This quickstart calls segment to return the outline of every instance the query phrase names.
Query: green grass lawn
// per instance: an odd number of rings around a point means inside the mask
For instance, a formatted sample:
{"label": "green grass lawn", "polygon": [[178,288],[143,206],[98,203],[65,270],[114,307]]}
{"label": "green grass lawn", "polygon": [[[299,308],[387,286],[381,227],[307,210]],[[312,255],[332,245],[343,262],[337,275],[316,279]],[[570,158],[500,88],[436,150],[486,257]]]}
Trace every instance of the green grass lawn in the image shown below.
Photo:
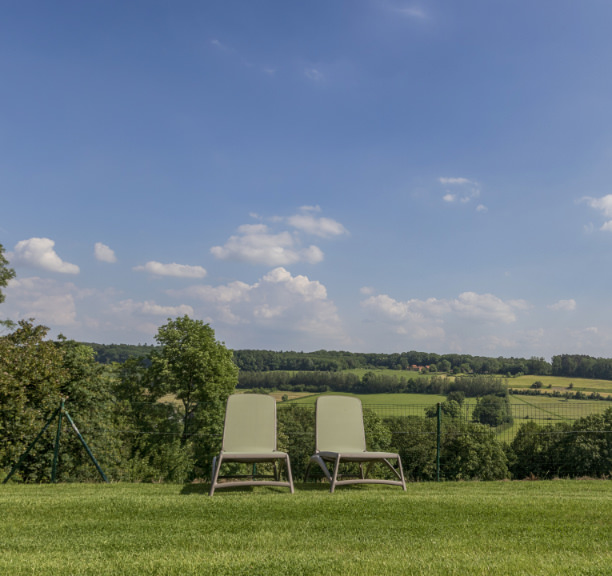
{"label": "green grass lawn", "polygon": [[297,485],[296,494],[290,495],[286,490],[266,488],[221,491],[209,499],[206,485],[90,484],[0,486],[0,574],[20,575],[195,574],[236,575],[359,575],[368,574],[563,575],[612,574],[612,483],[608,481],[545,481],[537,482],[410,483],[407,493],[391,487],[344,487],[332,495],[323,484]]}

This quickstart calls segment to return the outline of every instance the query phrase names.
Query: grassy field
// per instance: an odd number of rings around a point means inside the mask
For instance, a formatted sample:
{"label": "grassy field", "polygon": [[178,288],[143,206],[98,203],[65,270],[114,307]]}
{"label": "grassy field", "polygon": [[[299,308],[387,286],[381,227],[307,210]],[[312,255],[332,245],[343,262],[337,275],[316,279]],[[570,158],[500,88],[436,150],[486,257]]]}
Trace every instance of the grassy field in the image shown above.
{"label": "grassy field", "polygon": [[[529,375],[508,379],[508,385],[512,388],[530,388],[534,382],[539,381],[544,385],[543,391],[552,391],[557,390],[561,392],[572,392],[581,391],[588,394],[594,391],[606,396],[612,394],[612,381],[580,378],[573,378],[550,376],[541,376]],[[570,384],[574,385],[570,389]],[[547,389],[550,384],[551,388]]]}
{"label": "grassy field", "polygon": [[406,493],[391,487],[346,487],[331,495],[323,484],[298,485],[294,496],[281,489],[264,488],[221,491],[212,498],[206,497],[207,485],[0,485],[0,574],[25,575],[213,574],[218,575],[349,575],[431,574],[450,575],[612,575],[612,485],[611,481],[577,481],[410,484]]}

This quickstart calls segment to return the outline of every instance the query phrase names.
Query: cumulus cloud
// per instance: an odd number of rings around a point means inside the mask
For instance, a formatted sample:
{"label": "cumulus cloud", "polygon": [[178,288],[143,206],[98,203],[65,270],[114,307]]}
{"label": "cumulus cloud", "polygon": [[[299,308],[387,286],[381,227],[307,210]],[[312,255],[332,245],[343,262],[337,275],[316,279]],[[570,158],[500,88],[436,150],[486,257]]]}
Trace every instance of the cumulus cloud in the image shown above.
{"label": "cumulus cloud", "polygon": [[[599,198],[586,197],[581,200],[585,201],[590,207],[600,211],[605,218],[612,218],[612,193]],[[608,231],[612,232],[612,219],[604,223],[601,227],[601,231]]]}
{"label": "cumulus cloud", "polygon": [[465,292],[453,299],[440,299],[432,298],[425,300],[413,299],[405,301],[398,301],[387,295],[373,296],[362,302],[363,306],[371,310],[382,318],[397,322],[414,322],[420,324],[424,324],[428,322],[439,322],[451,316],[474,322],[499,323],[512,323],[516,321],[516,311],[525,309],[527,305],[523,300],[505,301],[491,294],[480,294],[473,292]]}
{"label": "cumulus cloud", "polygon": [[115,253],[111,248],[101,242],[97,242],[94,247],[94,252],[95,258],[99,261],[110,263],[115,263],[117,260]]}
{"label": "cumulus cloud", "polygon": [[296,245],[296,239],[288,232],[272,233],[265,224],[242,225],[238,230],[239,234],[230,237],[224,246],[215,246],[211,248],[211,253],[218,259],[274,266],[283,266],[303,261],[313,264],[323,261],[323,252],[316,246],[312,245],[306,248],[301,248]]}
{"label": "cumulus cloud", "polygon": [[48,271],[69,274],[77,274],[81,271],[77,265],[63,261],[54,250],[55,242],[48,238],[31,238],[17,243],[10,257],[11,262],[16,265],[30,266]]}
{"label": "cumulus cloud", "polygon": [[572,311],[576,309],[576,301],[573,299],[569,299],[565,300],[560,300],[555,303],[548,306],[549,309],[557,311]]}
{"label": "cumulus cloud", "polygon": [[[310,213],[305,212],[300,214],[295,215],[288,218],[288,223],[295,228],[307,233],[324,238],[342,235],[348,233],[345,227],[340,223],[332,219],[323,217],[317,218]],[[305,208],[310,210],[310,207]]]}
{"label": "cumulus cloud", "polygon": [[167,276],[181,278],[202,278],[206,276],[207,272],[203,267],[171,263],[166,264],[155,261],[150,261],[143,265],[134,267],[134,271],[144,271],[156,276]]}
{"label": "cumulus cloud", "polygon": [[14,320],[25,318],[33,318],[39,323],[62,327],[75,325],[77,314],[75,300],[82,295],[74,284],[61,282],[51,279],[43,279],[39,277],[14,278],[9,283],[6,290],[6,300],[5,304],[9,317]]}
{"label": "cumulus cloud", "polygon": [[167,291],[172,296],[195,298],[205,304],[204,313],[216,321],[232,325],[242,325],[241,330],[253,329],[258,334],[262,329],[279,334],[307,334],[318,338],[340,342],[346,340],[335,304],[329,299],[324,285],[303,275],[293,275],[283,267],[277,267],[266,274],[255,283],[233,282],[226,285],[214,286],[195,286],[182,290]]}
{"label": "cumulus cloud", "polygon": [[[316,245],[306,246],[305,237],[308,235],[326,239],[348,234],[347,228],[334,219],[319,216],[320,206],[302,206],[297,214],[288,217],[274,216],[267,218],[268,223],[246,224],[239,227],[236,234],[231,236],[223,246],[213,246],[210,251],[218,259],[272,266],[285,266],[301,262],[316,264],[324,259],[323,251]],[[252,217],[262,221],[262,217],[255,213],[251,213]],[[286,230],[291,227],[292,231]]]}

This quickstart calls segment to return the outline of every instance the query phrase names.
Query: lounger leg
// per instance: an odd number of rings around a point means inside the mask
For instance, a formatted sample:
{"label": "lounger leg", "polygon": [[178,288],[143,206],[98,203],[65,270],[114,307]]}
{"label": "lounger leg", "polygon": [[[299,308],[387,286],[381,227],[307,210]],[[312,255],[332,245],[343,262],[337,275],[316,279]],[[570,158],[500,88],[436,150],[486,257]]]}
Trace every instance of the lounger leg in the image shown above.
{"label": "lounger leg", "polygon": [[361,461],[359,464],[360,476],[360,478],[363,479],[365,478],[363,466],[363,464]]}
{"label": "lounger leg", "polygon": [[330,492],[334,494],[335,486],[336,484],[339,471],[340,463],[340,459],[341,457],[339,453],[336,457],[334,468],[334,471],[330,487]]}
{"label": "lounger leg", "polygon": [[220,454],[217,463],[217,465],[214,471],[213,477],[211,481],[211,486],[209,494],[209,496],[213,496],[216,486],[217,481],[222,462],[223,456],[224,455]]}
{"label": "lounger leg", "polygon": [[401,462],[401,458],[398,453],[397,461],[400,472],[400,477],[402,484],[403,490],[406,491],[406,486],[405,479],[403,471],[403,467]]}
{"label": "lounger leg", "polygon": [[290,491],[292,495],[294,492],[294,488],[292,474],[289,455],[287,453],[286,459],[286,463],[288,479],[290,486]]}

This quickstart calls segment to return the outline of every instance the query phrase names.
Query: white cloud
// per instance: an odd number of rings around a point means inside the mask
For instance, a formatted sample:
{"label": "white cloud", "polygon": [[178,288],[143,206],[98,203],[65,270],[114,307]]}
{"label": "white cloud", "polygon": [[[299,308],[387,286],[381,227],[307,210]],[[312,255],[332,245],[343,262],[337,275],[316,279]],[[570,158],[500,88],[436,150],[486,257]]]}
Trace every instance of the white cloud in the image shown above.
{"label": "white cloud", "polygon": [[[599,198],[585,197],[582,200],[587,202],[590,207],[600,211],[605,218],[612,218],[612,193]],[[603,231],[607,231],[612,232],[612,220],[609,220],[602,225],[600,229]]]}
{"label": "white cloud", "polygon": [[478,294],[474,292],[464,292],[454,299],[440,299],[432,298],[425,300],[413,299],[406,301],[398,301],[387,295],[373,296],[362,302],[363,306],[372,310],[388,320],[400,322],[406,321],[422,323],[441,320],[446,317],[453,316],[471,321],[511,323],[516,321],[516,309],[526,309],[526,304],[523,300],[509,301],[505,302],[492,294]]}
{"label": "white cloud", "polygon": [[131,299],[120,301],[120,302],[113,307],[114,311],[122,314],[134,314],[151,316],[172,317],[187,315],[192,316],[194,312],[193,308],[188,305],[164,306],[157,304],[153,301],[138,302]]}
{"label": "white cloud", "polygon": [[[462,204],[466,204],[474,200],[480,196],[480,186],[477,182],[461,177],[441,177],[437,180],[443,185],[453,187],[458,192],[451,192],[447,190],[445,195],[441,198],[446,202],[451,203],[458,202]],[[479,204],[476,209],[478,211],[487,211],[486,207],[482,204]]]}
{"label": "white cloud", "polygon": [[74,284],[61,282],[51,279],[42,279],[38,277],[27,277],[10,280],[6,289],[6,299],[5,304],[8,315],[14,321],[25,318],[33,318],[39,323],[63,327],[75,325],[77,316],[75,298],[83,295]]}
{"label": "white cloud", "polygon": [[600,198],[585,197],[584,199],[589,206],[602,212],[605,217],[612,218],[612,194],[609,194]]}
{"label": "white cloud", "polygon": [[150,261],[143,265],[134,267],[134,271],[144,271],[157,276],[166,276],[182,278],[202,278],[206,276],[207,272],[202,266],[195,266],[172,263],[165,264],[154,261]]}
{"label": "white cloud", "polygon": [[293,339],[295,335],[302,334],[316,337],[319,342],[329,341],[346,343],[346,339],[335,304],[329,299],[324,285],[303,275],[293,275],[283,267],[277,267],[252,284],[237,282],[219,286],[195,286],[182,290],[168,291],[168,294],[182,298],[191,297],[204,303],[205,307],[202,312],[215,321],[233,326],[240,325],[240,338],[247,334],[256,339],[265,331],[269,334],[284,334],[284,338]]}
{"label": "white cloud", "polygon": [[[307,233],[324,238],[346,234],[348,233],[345,227],[340,223],[332,219],[323,217],[317,218],[309,213],[303,213],[292,216],[288,218],[288,223],[292,226]],[[301,210],[312,210],[312,207],[305,207]]]}
{"label": "white cloud", "polygon": [[69,274],[78,274],[80,270],[77,265],[69,263],[63,261],[54,250],[55,242],[48,238],[31,238],[17,243],[10,257],[11,262],[15,265],[23,265],[43,269],[48,271]]}
{"label": "white cloud", "polygon": [[224,246],[213,246],[210,251],[218,259],[227,260],[272,266],[283,266],[303,261],[313,264],[321,262],[324,256],[322,251],[316,246],[312,245],[304,249],[299,248],[294,237],[286,231],[275,234],[271,232],[265,224],[242,225],[238,230],[239,234],[230,237]]}
{"label": "white cloud", "polygon": [[101,242],[97,242],[94,247],[94,254],[97,260],[104,262],[111,263],[115,263],[117,260],[115,253],[111,248]]}
{"label": "white cloud", "polygon": [[487,212],[488,210],[488,209],[485,205],[481,204],[480,204],[476,207],[476,211],[479,212]]}
{"label": "white cloud", "polygon": [[601,228],[602,231],[608,231],[612,232],[612,220],[603,224]]}
{"label": "white cloud", "polygon": [[461,177],[440,177],[439,180],[443,185],[457,185],[474,184],[471,180]]}
{"label": "white cloud", "polygon": [[576,309],[576,301],[573,299],[569,299],[565,300],[560,300],[555,303],[548,306],[549,309],[557,311],[572,311]]}

